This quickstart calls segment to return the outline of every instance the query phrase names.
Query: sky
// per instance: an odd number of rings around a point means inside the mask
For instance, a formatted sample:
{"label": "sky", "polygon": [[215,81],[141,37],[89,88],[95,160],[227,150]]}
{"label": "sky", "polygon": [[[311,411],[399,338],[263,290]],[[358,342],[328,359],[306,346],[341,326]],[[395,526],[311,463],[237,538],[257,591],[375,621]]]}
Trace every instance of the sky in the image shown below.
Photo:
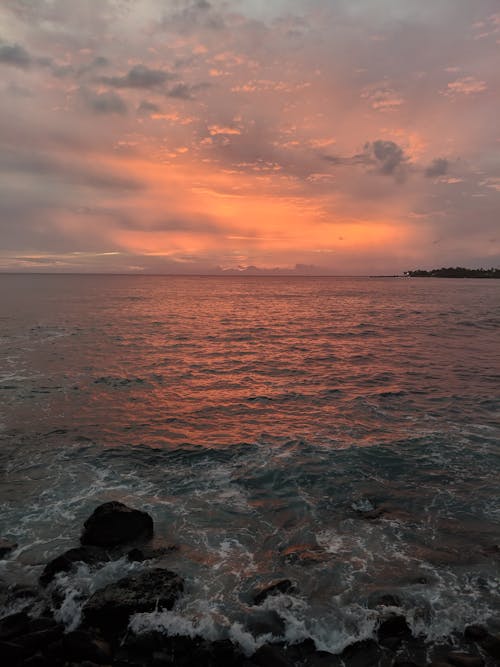
{"label": "sky", "polygon": [[500,266],[500,179],[499,90],[500,5],[494,0],[2,0],[0,12],[0,271],[169,273],[278,272],[344,275],[391,274],[417,268],[457,265],[473,267]]}

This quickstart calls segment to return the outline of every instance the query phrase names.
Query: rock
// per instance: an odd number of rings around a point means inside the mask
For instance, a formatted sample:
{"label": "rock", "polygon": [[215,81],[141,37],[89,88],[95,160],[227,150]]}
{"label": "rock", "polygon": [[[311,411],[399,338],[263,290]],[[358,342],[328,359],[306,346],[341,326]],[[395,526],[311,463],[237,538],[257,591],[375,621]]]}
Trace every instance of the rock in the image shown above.
{"label": "rock", "polygon": [[12,551],[19,546],[14,542],[4,538],[0,538],[0,559],[3,559]]}
{"label": "rock", "polygon": [[402,603],[401,598],[396,594],[388,592],[377,591],[369,595],[367,603],[368,608],[373,609],[379,606],[384,606],[401,607]]}
{"label": "rock", "polygon": [[128,560],[132,562],[141,562],[148,560],[160,558],[178,549],[177,545],[171,545],[166,547],[159,547],[155,548],[147,546],[130,550],[127,554]]}
{"label": "rock", "polygon": [[377,634],[379,642],[383,644],[395,638],[399,639],[410,638],[412,635],[411,630],[408,625],[405,617],[400,615],[392,615],[381,623],[378,629]]}
{"label": "rock", "polygon": [[382,650],[374,640],[369,639],[357,642],[345,648],[340,657],[344,664],[350,667],[378,667],[382,654]]}
{"label": "rock", "polygon": [[0,640],[7,640],[25,633],[31,619],[25,611],[22,611],[3,618],[0,621]]}
{"label": "rock", "polygon": [[468,654],[459,652],[452,652],[447,655],[446,660],[450,663],[456,667],[483,667],[484,661],[482,658]]}
{"label": "rock", "polygon": [[259,605],[263,603],[265,599],[272,595],[276,595],[280,593],[284,594],[294,592],[295,589],[292,583],[289,579],[284,579],[272,583],[267,586],[254,595],[253,602],[254,605]]}
{"label": "rock", "polygon": [[464,633],[464,637],[469,640],[477,642],[488,637],[489,633],[485,627],[480,625],[471,625],[466,627]]}
{"label": "rock", "polygon": [[77,661],[84,660],[88,660],[98,664],[109,664],[112,659],[111,647],[108,643],[88,632],[82,630],[70,632],[63,637],[63,649],[66,660],[73,660]]}
{"label": "rock", "polygon": [[264,644],[255,652],[251,658],[252,662],[253,662],[260,667],[293,667],[293,663],[287,660],[281,647],[276,645]]}
{"label": "rock", "polygon": [[480,641],[480,645],[483,650],[490,656],[496,660],[500,663],[500,638],[496,637],[492,635],[487,635],[489,636]]}
{"label": "rock", "polygon": [[48,563],[45,567],[39,579],[41,585],[46,586],[50,583],[57,573],[62,572],[67,572],[71,570],[77,562],[83,562],[92,565],[109,560],[104,550],[96,547],[85,547],[73,548],[65,552]]}
{"label": "rock", "polygon": [[64,631],[64,627],[54,622],[51,627],[24,634],[15,638],[15,642],[26,649],[27,655],[31,655],[44,648],[61,637]]}
{"label": "rock", "polygon": [[82,545],[91,545],[105,547],[110,547],[134,541],[140,539],[150,539],[153,535],[154,526],[151,516],[143,511],[132,509],[122,503],[114,501],[100,505],[84,523],[84,530],[80,540]]}
{"label": "rock", "polygon": [[20,664],[23,659],[29,656],[24,647],[14,642],[0,641],[0,655],[4,664],[11,666]]}
{"label": "rock", "polygon": [[97,591],[91,597],[83,607],[83,615],[86,625],[97,627],[108,633],[119,632],[125,628],[131,614],[142,612],[151,612],[158,608],[171,609],[178,598],[183,589],[183,579],[176,574],[165,569],[155,568],[139,574],[126,577]]}
{"label": "rock", "polygon": [[230,640],[218,640],[208,644],[208,654],[212,664],[218,667],[238,667],[244,663],[244,656],[239,648],[234,645]]}
{"label": "rock", "polygon": [[256,638],[260,635],[271,634],[276,637],[279,637],[285,634],[286,627],[285,622],[277,612],[273,610],[264,610],[266,609],[253,612],[252,614],[245,618],[244,624],[246,629]]}

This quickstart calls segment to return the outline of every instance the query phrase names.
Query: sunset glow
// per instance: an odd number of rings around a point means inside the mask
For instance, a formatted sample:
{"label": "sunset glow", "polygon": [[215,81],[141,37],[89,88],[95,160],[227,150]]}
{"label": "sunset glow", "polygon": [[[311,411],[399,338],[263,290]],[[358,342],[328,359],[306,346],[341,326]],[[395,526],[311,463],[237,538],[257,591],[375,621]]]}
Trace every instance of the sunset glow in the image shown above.
{"label": "sunset glow", "polygon": [[417,2],[402,0],[311,1],[191,0],[104,0],[99,2],[51,0],[11,0],[0,7],[1,124],[0,271],[81,271],[164,273],[211,273],[254,266],[260,269],[333,274],[389,273],[436,265],[498,266],[500,260],[498,229],[500,186],[499,138],[497,129],[500,20],[497,0]]}

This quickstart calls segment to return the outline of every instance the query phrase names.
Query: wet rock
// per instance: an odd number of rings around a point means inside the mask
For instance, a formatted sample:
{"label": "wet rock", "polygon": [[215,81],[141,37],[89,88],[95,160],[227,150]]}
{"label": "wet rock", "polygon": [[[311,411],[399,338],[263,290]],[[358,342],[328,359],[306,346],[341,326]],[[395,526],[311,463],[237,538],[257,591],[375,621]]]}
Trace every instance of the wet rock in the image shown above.
{"label": "wet rock", "polygon": [[80,540],[82,545],[91,545],[105,547],[110,547],[134,541],[140,539],[150,539],[153,535],[154,526],[152,517],[145,512],[133,509],[117,501],[101,504],[84,523],[84,530]]}
{"label": "wet rock", "polygon": [[157,559],[169,554],[178,549],[177,545],[170,545],[166,547],[150,547],[146,545],[140,548],[131,549],[127,554],[128,560],[132,562],[141,562],[148,560]]}
{"label": "wet rock", "polygon": [[22,611],[3,618],[0,621],[0,640],[7,640],[25,633],[31,619],[25,611]]}
{"label": "wet rock", "polygon": [[489,633],[485,627],[480,625],[471,625],[466,627],[464,633],[464,637],[468,640],[478,642],[488,637]]}
{"label": "wet rock", "polygon": [[357,642],[345,648],[340,657],[344,664],[350,667],[378,667],[383,651],[375,641],[370,639]]}
{"label": "wet rock", "polygon": [[244,624],[246,628],[254,637],[256,637],[267,634],[271,634],[275,637],[283,636],[285,632],[285,622],[275,610],[259,610],[246,617]]}
{"label": "wet rock", "polygon": [[230,640],[217,640],[208,645],[208,652],[211,663],[215,667],[238,667],[244,663],[244,656],[239,648],[233,644]]}
{"label": "wet rock", "polygon": [[25,648],[18,644],[14,642],[0,641],[0,656],[2,656],[2,661],[9,666],[20,665],[23,659],[28,657],[30,653],[27,653]]}
{"label": "wet rock", "polygon": [[402,603],[401,598],[396,594],[388,592],[377,591],[369,595],[367,603],[368,608],[373,609],[379,606],[391,607],[401,607]]}
{"label": "wet rock", "polygon": [[496,660],[500,663],[500,638],[490,635],[482,640],[481,639],[480,645],[484,652]]}
{"label": "wet rock", "polygon": [[88,660],[100,665],[110,663],[112,656],[110,645],[105,641],[88,632],[79,630],[66,634],[63,639],[63,647],[65,659],[78,661],[83,660]]}
{"label": "wet rock", "polygon": [[94,565],[109,560],[109,558],[104,550],[96,547],[87,546],[87,547],[72,548],[49,562],[45,567],[39,579],[41,585],[46,586],[51,582],[56,575],[61,572],[68,572],[79,562],[83,562],[90,565]]}
{"label": "wet rock", "polygon": [[86,625],[97,627],[108,633],[119,632],[127,626],[130,615],[141,612],[151,612],[158,608],[171,609],[178,598],[183,589],[183,580],[176,573],[163,569],[156,568],[139,574],[126,577],[97,591],[91,597],[83,607],[83,616]]}
{"label": "wet rock", "polygon": [[377,633],[378,639],[381,644],[390,644],[392,639],[397,639],[401,640],[412,636],[411,630],[408,625],[405,617],[401,615],[393,615],[382,622],[379,627]]}
{"label": "wet rock", "polygon": [[12,551],[19,546],[14,542],[4,538],[0,538],[0,559],[3,559]]}
{"label": "wet rock", "polygon": [[458,652],[452,652],[447,655],[447,661],[456,667],[483,667],[484,661],[481,657],[475,656],[469,654]]}
{"label": "wet rock", "polygon": [[293,663],[287,659],[282,647],[277,645],[265,644],[255,652],[251,658],[252,662],[261,667],[293,667]]}
{"label": "wet rock", "polygon": [[16,637],[15,642],[23,647],[28,655],[31,655],[44,648],[61,637],[64,631],[64,627],[54,622],[51,626]]}
{"label": "wet rock", "polygon": [[317,651],[315,643],[313,639],[309,638],[299,643],[286,646],[285,651],[286,658],[294,664],[307,664],[312,666],[321,663],[319,662],[314,662],[314,657],[320,657],[323,655],[328,655],[331,659],[332,655]]}
{"label": "wet rock", "polygon": [[289,579],[283,579],[272,583],[267,586],[254,595],[253,602],[254,605],[259,605],[263,603],[265,599],[272,595],[276,595],[280,593],[284,594],[294,592],[295,589],[292,583]]}
{"label": "wet rock", "polygon": [[22,662],[23,667],[56,667],[63,664],[62,662],[54,663],[51,658],[46,656],[41,652],[39,652],[28,658]]}

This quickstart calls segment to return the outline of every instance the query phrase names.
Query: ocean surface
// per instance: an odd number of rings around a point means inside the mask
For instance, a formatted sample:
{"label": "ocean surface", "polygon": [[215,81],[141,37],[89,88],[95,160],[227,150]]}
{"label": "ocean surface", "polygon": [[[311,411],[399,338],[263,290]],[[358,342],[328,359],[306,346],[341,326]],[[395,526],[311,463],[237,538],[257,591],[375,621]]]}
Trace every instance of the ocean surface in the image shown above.
{"label": "ocean surface", "polygon": [[[33,585],[48,559],[77,544],[83,522],[99,503],[116,499],[153,514],[157,544],[176,544],[180,549],[165,556],[166,565],[186,578],[186,593],[173,611],[137,616],[135,626],[234,639],[249,652],[272,635],[293,641],[312,636],[320,649],[336,652],[356,639],[371,637],[384,610],[373,602],[381,592],[397,594],[414,631],[436,641],[471,622],[483,622],[496,632],[500,627],[500,281],[433,279],[0,275],[0,534],[20,545],[0,566],[0,579],[7,584]],[[82,565],[76,573],[60,575],[55,585],[64,600],[59,614],[69,628],[77,626],[82,603],[94,589],[147,565],[119,560],[95,572]],[[261,609],[250,606],[252,591],[278,578],[292,579],[296,592],[269,598]]]}

